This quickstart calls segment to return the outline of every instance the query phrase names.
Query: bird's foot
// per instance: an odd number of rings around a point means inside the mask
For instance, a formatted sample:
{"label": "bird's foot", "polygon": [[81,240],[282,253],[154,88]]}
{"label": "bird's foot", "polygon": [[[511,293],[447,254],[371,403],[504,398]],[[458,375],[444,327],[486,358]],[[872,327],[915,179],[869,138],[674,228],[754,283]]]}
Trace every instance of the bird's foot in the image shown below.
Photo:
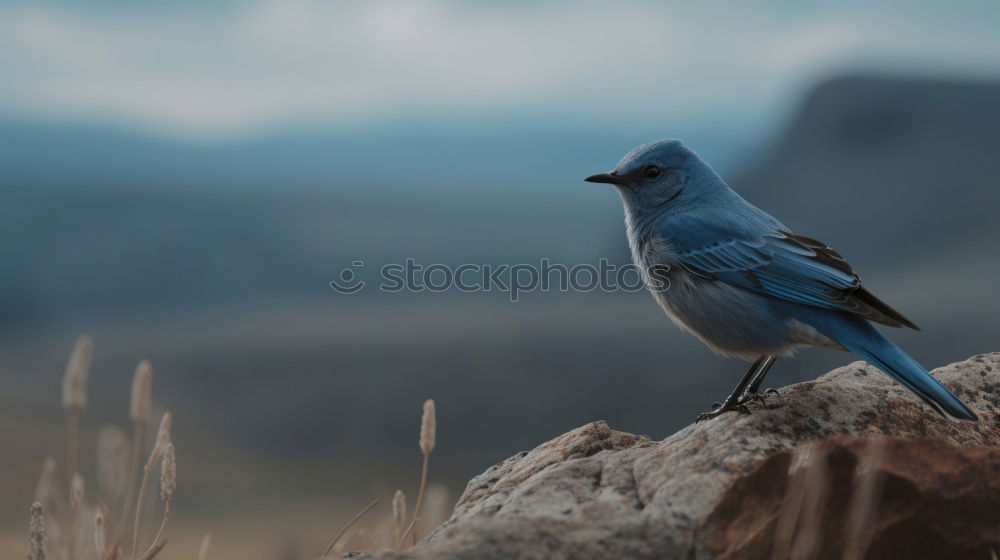
{"label": "bird's foot", "polygon": [[773,395],[779,403],[781,400],[781,395],[776,389],[770,388],[761,393],[757,393],[756,391],[747,391],[737,400],[737,404],[745,406],[751,403],[759,403],[768,409],[772,408],[767,399],[768,396]]}
{"label": "bird's foot", "polygon": [[740,402],[738,399],[730,398],[724,403],[713,403],[711,411],[701,413],[696,417],[695,421],[698,422],[714,418],[728,411],[739,411],[748,414],[751,412],[744,402]]}
{"label": "bird's foot", "polygon": [[745,406],[751,403],[759,403],[763,404],[765,408],[770,408],[765,397],[761,394],[757,393],[750,393],[748,392],[741,396],[737,402],[741,405]]}

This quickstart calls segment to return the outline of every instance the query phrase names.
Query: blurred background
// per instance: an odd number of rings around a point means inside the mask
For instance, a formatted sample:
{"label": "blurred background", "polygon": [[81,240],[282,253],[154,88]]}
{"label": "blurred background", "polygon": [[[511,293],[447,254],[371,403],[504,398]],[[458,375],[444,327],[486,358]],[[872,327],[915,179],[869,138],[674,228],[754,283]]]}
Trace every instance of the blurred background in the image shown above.
{"label": "blurred background", "polygon": [[[180,472],[171,545],[162,557],[192,557],[203,532],[214,532],[213,556],[249,559],[314,556],[343,522],[375,496],[384,517],[396,487],[414,496],[421,462],[417,442],[421,402],[434,397],[438,410],[438,438],[430,476],[457,500],[467,479],[500,460],[591,420],[606,419],[616,429],[663,439],[729,392],[746,364],[718,357],[670,323],[646,293],[531,293],[512,304],[504,293],[336,293],[327,285],[357,258],[366,261],[366,274],[409,257],[426,264],[598,263],[628,261],[620,202],[613,190],[581,179],[610,168],[633,146],[661,137],[682,137],[742,194],[799,233],[824,240],[849,259],[869,288],[924,329],[888,333],[926,366],[935,367],[998,348],[1000,200],[1000,4],[993,2],[682,3],[514,2],[354,2],[307,0],[28,3],[0,0],[0,449],[0,544],[21,555],[27,514],[43,456],[63,457],[60,381],[74,338],[84,331],[96,340],[89,405],[82,419],[84,472],[92,473],[95,433],[106,423],[127,427],[129,383],[138,360],[152,360],[156,405],[173,411]],[[807,380],[856,358],[835,351],[810,350],[776,364],[769,385]]]}

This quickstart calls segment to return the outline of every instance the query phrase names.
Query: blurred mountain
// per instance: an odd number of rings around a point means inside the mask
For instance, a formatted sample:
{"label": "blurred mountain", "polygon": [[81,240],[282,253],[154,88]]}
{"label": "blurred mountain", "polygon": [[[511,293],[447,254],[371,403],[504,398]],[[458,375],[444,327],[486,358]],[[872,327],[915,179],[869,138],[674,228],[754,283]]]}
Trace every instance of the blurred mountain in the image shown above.
{"label": "blurred mountain", "polygon": [[[791,119],[790,124],[751,168],[732,183],[747,198],[783,220],[791,229],[828,242],[850,258],[860,258],[874,265],[914,258],[925,259],[938,252],[945,261],[957,252],[985,249],[1000,233],[996,214],[1000,206],[1000,94],[1000,82],[970,82],[866,76],[848,76],[831,80],[814,88]],[[983,259],[983,269],[964,273],[994,271],[995,259]]]}
{"label": "blurred mountain", "polygon": [[213,142],[191,142],[151,136],[135,131],[99,125],[0,121],[0,188],[76,190],[225,192],[236,193],[311,190],[321,192],[372,191],[397,195],[436,192],[474,192],[487,199],[497,189],[546,196],[534,187],[580,177],[569,172],[614,164],[613,157],[669,129],[671,134],[695,139],[713,160],[727,166],[745,162],[747,133],[728,129],[729,123],[661,122],[651,120],[645,130],[625,129],[614,123],[570,123],[551,116],[448,121],[400,121],[367,127],[326,129],[294,128],[256,137]]}
{"label": "blurred mountain", "polygon": [[[611,166],[618,156],[655,133],[651,131],[623,131],[612,125],[565,126],[548,122],[403,123],[360,130],[298,130],[245,141],[213,144],[180,143],[106,127],[0,122],[0,330],[28,322],[51,322],[82,314],[131,314],[239,303],[257,304],[330,295],[327,283],[359,257],[374,266],[411,257],[425,264],[536,262],[543,257],[572,265],[610,254],[621,260],[627,256],[608,233],[622,218],[603,203],[614,196],[580,179]],[[691,132],[721,161],[731,163],[743,151],[738,137],[705,128]]]}
{"label": "blurred mountain", "polygon": [[[193,310],[238,304],[272,306],[303,299],[336,299],[328,283],[359,258],[366,262],[365,280],[375,282],[379,266],[412,258],[421,264],[499,263],[538,262],[543,256],[563,263],[596,262],[598,256],[620,253],[609,233],[621,216],[584,200],[525,204],[520,197],[500,195],[488,202],[478,195],[429,193],[394,196],[361,192],[316,193],[292,190],[280,193],[54,191],[9,189],[0,191],[0,328],[13,329],[24,323],[58,323],[70,317],[115,315],[136,318],[148,312]],[[378,291],[368,291],[354,297],[377,297]]]}

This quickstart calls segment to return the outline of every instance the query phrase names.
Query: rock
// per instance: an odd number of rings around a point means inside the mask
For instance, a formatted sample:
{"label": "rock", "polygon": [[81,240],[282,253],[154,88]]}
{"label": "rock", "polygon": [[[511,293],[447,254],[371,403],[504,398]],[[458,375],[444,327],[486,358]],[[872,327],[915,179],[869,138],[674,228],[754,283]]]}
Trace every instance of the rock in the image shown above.
{"label": "rock", "polygon": [[746,476],[737,479],[717,503],[698,533],[713,559],[788,557],[841,559],[850,547],[858,553],[847,558],[989,558],[992,550],[1000,551],[1000,447],[959,447],[940,439],[917,439],[889,438],[866,440],[834,436],[814,444],[775,454]]}
{"label": "rock", "polygon": [[599,420],[501,462],[470,481],[451,518],[415,547],[404,551],[383,551],[354,557],[387,558],[756,558],[760,557],[841,558],[845,546],[857,546],[872,557],[915,558],[933,554],[988,558],[991,547],[1000,552],[1000,425],[1000,353],[990,353],[935,370],[934,374],[980,416],[978,423],[946,421],[874,367],[860,361],[831,372],[814,381],[785,387],[771,409],[756,405],[751,414],[729,413],[716,419],[691,425],[660,442],[613,430]]}

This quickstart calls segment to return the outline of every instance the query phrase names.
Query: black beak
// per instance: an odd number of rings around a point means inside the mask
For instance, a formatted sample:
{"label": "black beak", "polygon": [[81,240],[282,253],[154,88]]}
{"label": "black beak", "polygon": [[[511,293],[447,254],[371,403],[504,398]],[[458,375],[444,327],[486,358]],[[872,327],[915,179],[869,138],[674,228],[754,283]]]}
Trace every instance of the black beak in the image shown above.
{"label": "black beak", "polygon": [[595,183],[604,183],[618,185],[622,185],[628,182],[626,178],[610,173],[600,173],[586,178],[585,181]]}

